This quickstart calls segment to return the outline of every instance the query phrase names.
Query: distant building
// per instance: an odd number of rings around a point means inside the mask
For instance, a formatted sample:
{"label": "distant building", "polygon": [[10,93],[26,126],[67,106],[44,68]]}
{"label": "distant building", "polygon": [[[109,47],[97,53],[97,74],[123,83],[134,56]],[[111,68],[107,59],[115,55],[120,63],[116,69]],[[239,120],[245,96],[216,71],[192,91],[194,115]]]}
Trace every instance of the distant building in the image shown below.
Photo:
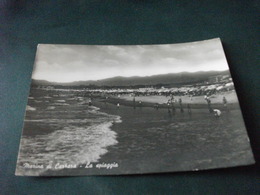
{"label": "distant building", "polygon": [[210,76],[208,80],[209,83],[218,83],[222,81],[228,81],[230,77],[230,75],[217,75],[215,76]]}
{"label": "distant building", "polygon": [[52,86],[47,86],[46,89],[49,90],[53,90],[55,88]]}
{"label": "distant building", "polygon": [[208,80],[210,84],[211,83],[215,83],[220,82],[220,81],[222,77],[222,75],[218,75],[214,76],[210,76]]}

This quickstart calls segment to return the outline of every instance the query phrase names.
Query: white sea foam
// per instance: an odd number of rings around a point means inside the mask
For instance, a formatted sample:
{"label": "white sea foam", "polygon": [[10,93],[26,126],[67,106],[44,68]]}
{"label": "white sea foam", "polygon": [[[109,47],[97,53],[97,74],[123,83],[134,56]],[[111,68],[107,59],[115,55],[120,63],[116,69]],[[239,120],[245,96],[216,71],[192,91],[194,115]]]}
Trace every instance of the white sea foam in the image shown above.
{"label": "white sea foam", "polygon": [[[102,155],[108,152],[107,147],[112,145],[117,144],[116,136],[118,135],[113,131],[110,128],[113,124],[121,122],[120,116],[111,115],[98,111],[99,109],[93,106],[90,106],[85,119],[49,119],[27,120],[25,122],[35,122],[47,124],[56,124],[62,128],[49,134],[39,135],[33,137],[25,136],[21,138],[21,145],[16,174],[21,175],[38,175],[47,169],[26,169],[22,166],[26,163],[34,165],[42,165],[46,166],[50,164],[54,165],[58,163],[61,164],[72,164],[77,165],[84,164],[88,162],[97,162]],[[53,171],[54,167],[52,167]]]}
{"label": "white sea foam", "polygon": [[82,101],[77,104],[79,105],[85,105],[83,104],[87,105],[89,103],[86,101]]}
{"label": "white sea foam", "polygon": [[60,102],[63,103],[67,101],[63,100],[56,100],[58,102]]}
{"label": "white sea foam", "polygon": [[45,120],[41,119],[35,119],[37,120],[30,119],[26,119],[23,121],[28,122],[43,122]]}
{"label": "white sea foam", "polygon": [[75,97],[71,97],[73,98],[67,98],[67,100],[76,100],[78,98]]}
{"label": "white sea foam", "polygon": [[28,105],[26,107],[26,111],[35,111],[37,109]]}
{"label": "white sea foam", "polygon": [[53,105],[66,106],[70,104],[64,103],[53,103]]}
{"label": "white sea foam", "polygon": [[49,110],[53,110],[57,107],[53,106],[49,106],[45,109]]}
{"label": "white sea foam", "polygon": [[[95,112],[100,110],[100,108],[94,106],[90,106],[88,107],[92,109],[90,110],[88,111],[90,112]],[[106,113],[100,112],[99,114],[108,115]]]}

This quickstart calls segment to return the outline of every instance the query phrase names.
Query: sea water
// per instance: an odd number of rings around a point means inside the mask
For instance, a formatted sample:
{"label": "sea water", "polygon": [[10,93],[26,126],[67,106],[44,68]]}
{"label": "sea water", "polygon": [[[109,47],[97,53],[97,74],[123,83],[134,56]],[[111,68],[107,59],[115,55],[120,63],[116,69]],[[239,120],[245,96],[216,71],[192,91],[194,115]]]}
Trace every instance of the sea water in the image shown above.
{"label": "sea water", "polygon": [[97,107],[87,105],[87,98],[81,97],[83,98],[74,97],[75,94],[66,93],[61,95],[59,90],[58,92],[52,91],[50,94],[43,96],[45,90],[35,89],[38,93],[33,93],[33,98],[29,98],[24,123],[24,129],[20,144],[20,148],[16,172],[16,175],[39,175],[48,169],[56,170],[58,164],[59,167],[68,166],[75,168],[82,164],[86,164],[92,162],[98,162],[102,155],[108,152],[107,147],[113,145],[117,144],[117,137],[116,132],[112,131],[110,128],[113,124],[121,122],[120,117],[101,112]]}

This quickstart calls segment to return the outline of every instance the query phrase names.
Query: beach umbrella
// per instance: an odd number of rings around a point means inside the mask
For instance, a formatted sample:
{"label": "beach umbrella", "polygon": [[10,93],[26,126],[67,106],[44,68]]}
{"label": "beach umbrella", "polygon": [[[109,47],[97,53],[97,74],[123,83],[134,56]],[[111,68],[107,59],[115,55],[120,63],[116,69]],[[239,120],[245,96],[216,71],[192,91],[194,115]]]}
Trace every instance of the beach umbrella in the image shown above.
{"label": "beach umbrella", "polygon": [[227,87],[231,87],[234,86],[233,82],[232,83],[228,83],[224,85]]}
{"label": "beach umbrella", "polygon": [[224,88],[223,86],[220,86],[215,89],[218,90],[218,91]]}

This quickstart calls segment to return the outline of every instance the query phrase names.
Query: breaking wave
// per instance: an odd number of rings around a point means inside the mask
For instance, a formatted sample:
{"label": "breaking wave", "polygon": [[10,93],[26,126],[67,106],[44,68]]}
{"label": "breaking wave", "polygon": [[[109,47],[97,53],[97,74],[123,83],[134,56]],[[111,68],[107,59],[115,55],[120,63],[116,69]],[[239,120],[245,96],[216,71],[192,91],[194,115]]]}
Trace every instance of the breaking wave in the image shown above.
{"label": "breaking wave", "polygon": [[[17,175],[41,175],[46,169],[35,168],[29,169],[24,167],[25,164],[34,165],[42,165],[45,167],[51,164],[53,165],[57,163],[62,164],[72,164],[78,166],[90,162],[97,162],[101,156],[108,152],[107,147],[118,143],[116,139],[117,134],[109,128],[115,123],[120,123],[121,121],[120,117],[115,115],[110,115],[99,111],[99,108],[92,106],[86,106],[87,108],[84,114],[85,118],[80,119],[70,118],[40,118],[40,116],[35,118],[29,118],[27,112],[27,118],[24,120],[27,128],[31,126],[35,128],[35,125],[51,129],[58,126],[58,129],[56,129],[50,133],[31,136],[29,135],[24,135],[21,140],[20,147],[20,151],[18,159],[18,164],[16,172]],[[45,110],[45,112],[55,112],[56,107],[52,106]]]}

